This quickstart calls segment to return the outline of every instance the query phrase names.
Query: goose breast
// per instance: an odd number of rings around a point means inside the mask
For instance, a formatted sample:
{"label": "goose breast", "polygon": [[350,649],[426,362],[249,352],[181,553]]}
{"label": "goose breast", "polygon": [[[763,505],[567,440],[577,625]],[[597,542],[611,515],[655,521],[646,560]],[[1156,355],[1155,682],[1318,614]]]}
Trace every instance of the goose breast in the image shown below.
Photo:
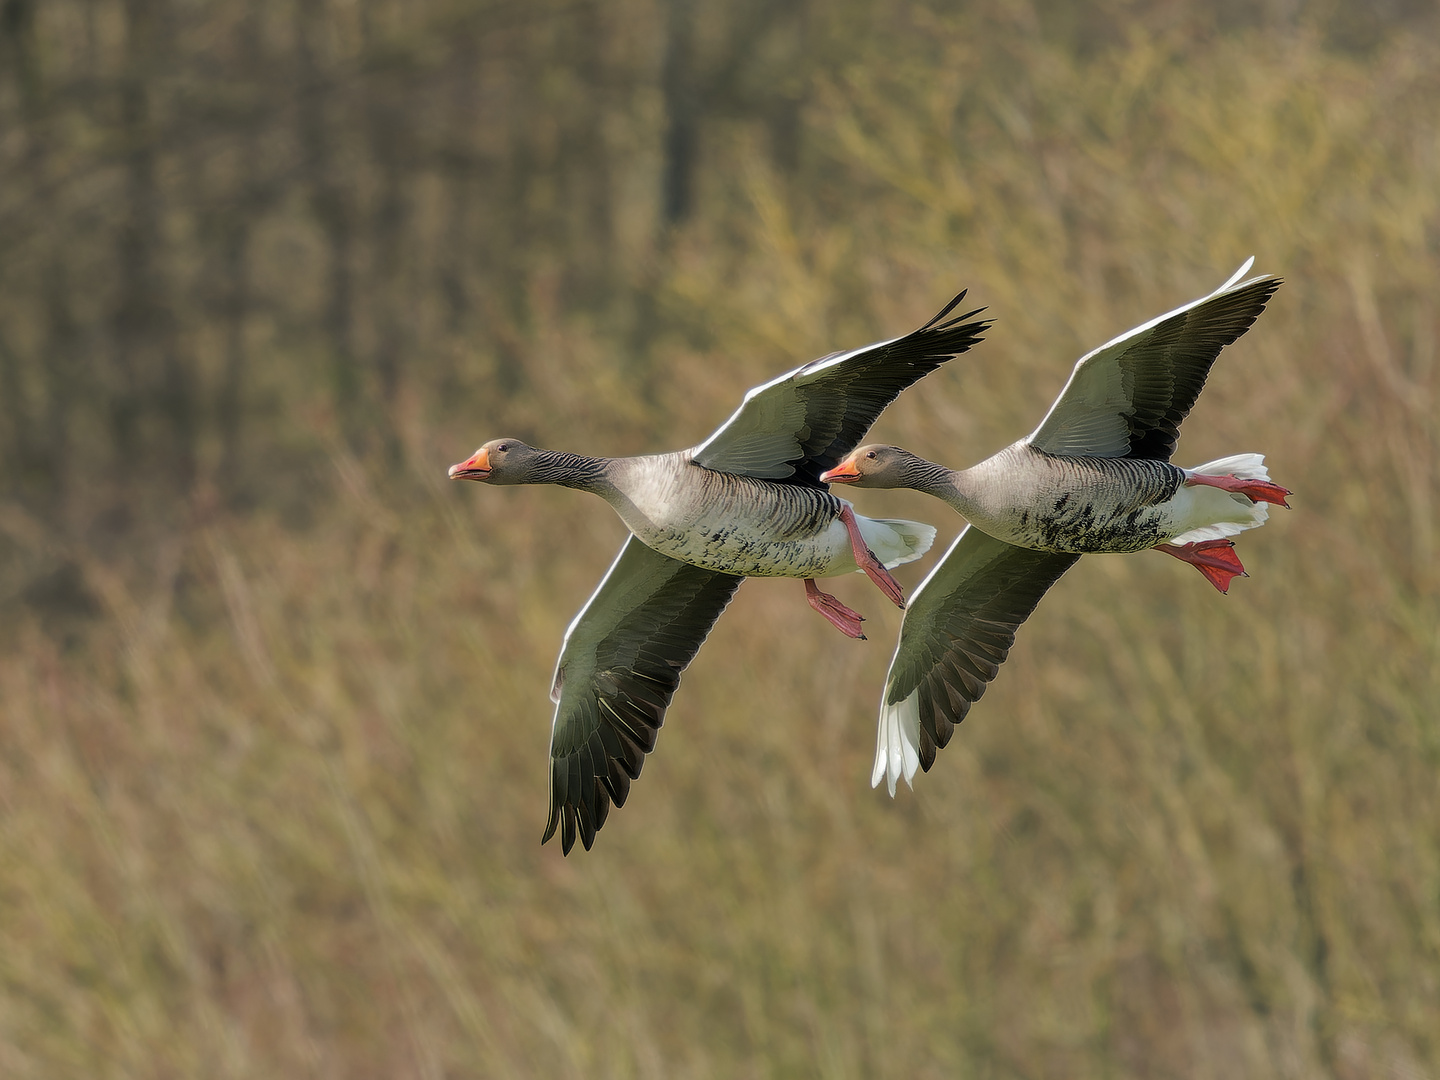
{"label": "goose breast", "polygon": [[614,479],[617,496],[613,504],[628,527],[649,547],[692,565],[738,575],[824,577],[856,569],[848,534],[838,518],[844,502],[824,490],[714,471],[667,454],[666,459],[644,458],[630,459]]}

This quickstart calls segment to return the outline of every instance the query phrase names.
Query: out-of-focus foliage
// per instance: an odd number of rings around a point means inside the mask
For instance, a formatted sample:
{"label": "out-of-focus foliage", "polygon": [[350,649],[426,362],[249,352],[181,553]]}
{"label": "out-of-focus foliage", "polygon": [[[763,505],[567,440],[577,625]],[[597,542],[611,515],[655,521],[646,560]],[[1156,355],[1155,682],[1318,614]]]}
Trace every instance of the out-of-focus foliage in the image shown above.
{"label": "out-of-focus foliage", "polygon": [[[599,2],[8,0],[0,2],[0,836],[0,1076],[1423,1076],[1440,1072],[1440,565],[1440,312],[1440,49],[1430,5],[1119,3]],[[1222,598],[1180,564],[1148,555],[1086,559],[1041,603],[994,686],[915,790],[891,802],[867,788],[875,706],[898,617],[860,577],[835,587],[872,620],[869,643],[844,641],[803,605],[798,582],[749,582],[685,678],[654,756],[590,854],[543,848],[549,672],[564,629],[624,535],[608,507],[571,492],[448,485],[443,467],[495,435],[616,454],[698,442],[750,387],[797,361],[917,326],[962,286],[997,320],[986,343],[901,398],[875,433],[959,466],[1031,430],[1081,351],[1216,285],[1249,253],[1288,281],[1249,335],[1225,352],[1182,436],[1180,464],[1256,449],[1297,497],[1240,546],[1253,575]],[[876,492],[863,507],[959,527],[940,503]]]}

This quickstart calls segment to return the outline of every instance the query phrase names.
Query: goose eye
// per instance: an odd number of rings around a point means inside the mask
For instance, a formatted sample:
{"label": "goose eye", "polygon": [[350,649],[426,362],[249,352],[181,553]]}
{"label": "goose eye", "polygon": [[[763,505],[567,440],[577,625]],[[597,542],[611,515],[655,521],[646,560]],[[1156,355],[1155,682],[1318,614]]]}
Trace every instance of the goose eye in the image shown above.
{"label": "goose eye", "polygon": [[869,451],[866,456],[869,459],[873,460],[877,458],[877,453],[874,451]]}
{"label": "goose eye", "polygon": [[501,443],[496,447],[496,451],[502,453],[508,451],[509,447],[507,443]]}

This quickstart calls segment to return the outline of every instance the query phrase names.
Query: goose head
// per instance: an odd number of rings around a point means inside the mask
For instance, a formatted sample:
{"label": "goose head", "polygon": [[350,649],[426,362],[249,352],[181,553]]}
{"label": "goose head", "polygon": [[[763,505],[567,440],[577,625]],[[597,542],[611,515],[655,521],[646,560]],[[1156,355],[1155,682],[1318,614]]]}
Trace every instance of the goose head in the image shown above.
{"label": "goose head", "polygon": [[849,484],[858,487],[883,488],[908,488],[917,486],[935,470],[933,464],[899,447],[881,444],[869,444],[852,451],[833,468],[820,474],[821,482]]}
{"label": "goose head", "polygon": [[450,467],[447,475],[452,479],[464,479],[500,485],[524,484],[532,481],[532,471],[538,457],[543,453],[517,439],[505,438],[488,441],[467,459]]}

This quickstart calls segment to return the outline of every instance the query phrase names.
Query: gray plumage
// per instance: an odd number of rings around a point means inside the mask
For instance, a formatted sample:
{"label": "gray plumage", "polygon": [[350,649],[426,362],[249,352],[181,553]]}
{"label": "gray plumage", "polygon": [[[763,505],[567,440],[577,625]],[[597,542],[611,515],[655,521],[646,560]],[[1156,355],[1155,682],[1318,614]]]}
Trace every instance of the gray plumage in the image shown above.
{"label": "gray plumage", "polygon": [[[613,565],[566,633],[552,686],[551,807],[542,843],[558,832],[567,855],[577,838],[589,850],[612,805],[622,806],[654,743],[680,678],[744,576],[825,577],[857,569],[851,535],[839,517],[851,504],[830,494],[818,477],[854,447],[880,413],[903,389],[976,343],[989,323],[974,320],[977,310],[949,318],[963,294],[914,334],[815,360],[749,392],[740,407],[707,441],[690,450],[631,458],[599,458],[537,449],[513,439],[494,440],[451,469],[450,476],[503,484],[553,483],[593,492],[610,502],[632,533]],[[920,557],[933,542],[934,528],[919,523],[855,517],[856,529],[879,561],[889,567]]]}
{"label": "gray plumage", "polygon": [[1260,455],[1240,455],[1186,470],[1170,464],[1181,422],[1192,408],[1220,351],[1249,329],[1281,282],[1267,275],[1238,285],[1252,259],[1214,293],[1145,323],[1082,357],[1042,423],[1029,435],[970,469],[952,470],[892,446],[858,448],[825,478],[876,487],[909,487],[945,500],[971,523],[911,598],[883,694],[873,783],[887,777],[892,796],[900,774],[909,782],[917,766],[926,769],[998,672],[1020,626],[1052,584],[1084,553],[1133,551],[1217,541],[1266,521],[1266,502],[1209,484],[1209,478],[1224,475],[1272,489]]}

